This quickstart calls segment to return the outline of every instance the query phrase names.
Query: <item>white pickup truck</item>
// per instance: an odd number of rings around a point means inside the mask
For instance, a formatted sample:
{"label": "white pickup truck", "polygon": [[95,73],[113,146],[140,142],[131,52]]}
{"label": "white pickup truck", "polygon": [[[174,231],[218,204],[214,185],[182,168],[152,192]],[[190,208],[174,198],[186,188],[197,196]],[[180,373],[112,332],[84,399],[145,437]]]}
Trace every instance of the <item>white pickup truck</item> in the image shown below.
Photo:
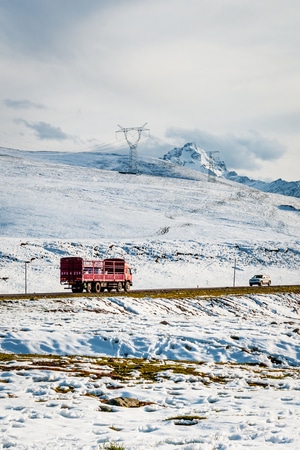
{"label": "white pickup truck", "polygon": [[252,286],[256,285],[261,286],[265,285],[270,286],[271,284],[271,280],[270,275],[262,274],[260,275],[254,275],[249,281],[249,285]]}

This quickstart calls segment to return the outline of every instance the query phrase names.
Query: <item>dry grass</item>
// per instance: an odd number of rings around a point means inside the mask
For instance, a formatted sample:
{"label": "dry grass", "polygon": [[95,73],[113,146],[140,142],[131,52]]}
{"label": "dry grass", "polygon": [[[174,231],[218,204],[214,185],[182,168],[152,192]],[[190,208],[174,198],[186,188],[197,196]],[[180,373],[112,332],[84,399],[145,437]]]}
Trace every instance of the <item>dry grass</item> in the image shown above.
{"label": "dry grass", "polygon": [[253,286],[222,287],[200,288],[165,289],[133,290],[128,293],[124,292],[119,293],[115,292],[110,292],[109,294],[106,292],[98,294],[94,293],[77,293],[66,292],[62,293],[32,294],[0,294],[0,301],[23,300],[30,300],[34,301],[42,299],[60,298],[81,297],[91,297],[124,296],[136,298],[165,298],[172,299],[205,298],[228,296],[238,296],[265,293],[272,294],[289,293],[300,294],[300,285],[284,285],[282,286],[265,286],[261,287]]}
{"label": "dry grass", "polygon": [[[169,379],[177,375],[181,375],[194,378],[206,385],[215,384],[225,385],[236,378],[237,369],[249,372],[248,385],[266,387],[279,380],[283,380],[288,377],[295,378],[300,378],[300,368],[296,367],[282,368],[265,367],[264,365],[231,363],[232,362],[214,363],[214,371],[210,369],[208,373],[205,372],[206,363],[202,362],[181,361],[151,360],[136,358],[123,358],[71,356],[36,355],[21,355],[0,353],[0,382],[5,382],[1,377],[1,371],[19,371],[23,373],[29,370],[50,370],[68,373],[76,377],[90,377],[94,380],[108,377],[120,383],[135,382],[146,382],[153,383],[163,379]],[[59,392],[65,393],[69,391],[68,387],[58,388]],[[225,376],[223,368],[227,370]],[[222,375],[219,373],[222,368]]]}

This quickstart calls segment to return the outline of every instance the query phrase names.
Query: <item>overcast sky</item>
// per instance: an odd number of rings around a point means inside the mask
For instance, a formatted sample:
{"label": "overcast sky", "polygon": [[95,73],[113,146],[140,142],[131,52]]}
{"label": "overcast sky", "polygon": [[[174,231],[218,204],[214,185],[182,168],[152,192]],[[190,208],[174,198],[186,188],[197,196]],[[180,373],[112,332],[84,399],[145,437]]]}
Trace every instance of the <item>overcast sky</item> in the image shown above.
{"label": "overcast sky", "polygon": [[208,151],[220,151],[219,156],[229,168],[253,178],[300,180],[300,4],[299,0],[28,0],[0,0],[0,101],[0,146],[25,149],[74,150],[94,148],[101,144],[114,144],[117,138],[122,140],[123,133],[116,133],[119,124],[123,127],[138,127],[147,122],[151,138],[140,143],[137,151],[161,157],[170,148],[192,141]]}

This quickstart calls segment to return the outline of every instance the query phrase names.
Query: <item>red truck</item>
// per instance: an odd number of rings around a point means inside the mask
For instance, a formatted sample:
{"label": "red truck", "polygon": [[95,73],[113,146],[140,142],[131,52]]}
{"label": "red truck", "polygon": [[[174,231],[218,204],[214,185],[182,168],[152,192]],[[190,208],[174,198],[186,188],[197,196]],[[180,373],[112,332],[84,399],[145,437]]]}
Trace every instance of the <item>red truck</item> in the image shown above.
{"label": "red truck", "polygon": [[73,292],[83,292],[84,289],[87,293],[94,292],[99,293],[107,289],[109,292],[114,289],[118,292],[124,291],[129,292],[132,285],[132,272],[128,263],[123,259],[116,258],[100,260],[85,260],[80,257],[65,257],[60,259],[60,283],[69,286],[66,288],[71,288]]}

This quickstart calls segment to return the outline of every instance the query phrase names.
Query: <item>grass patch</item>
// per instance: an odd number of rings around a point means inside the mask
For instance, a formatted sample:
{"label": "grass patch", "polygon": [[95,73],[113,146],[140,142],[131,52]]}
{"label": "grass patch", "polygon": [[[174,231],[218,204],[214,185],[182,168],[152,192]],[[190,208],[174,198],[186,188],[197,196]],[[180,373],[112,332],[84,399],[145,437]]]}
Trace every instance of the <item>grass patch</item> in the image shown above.
{"label": "grass patch", "polygon": [[[214,288],[198,288],[192,289],[188,288],[176,289],[159,289],[135,291],[117,293],[113,291],[109,293],[109,296],[124,296],[136,298],[155,298],[180,299],[198,298],[203,299],[214,297],[220,297],[229,295],[236,296],[266,293],[270,294],[287,293],[300,293],[300,285],[284,285],[282,286],[271,286],[267,287],[249,286],[224,287]],[[29,300],[36,301],[41,299],[62,298],[70,298],[70,294],[73,297],[107,297],[107,292],[103,293],[84,293],[51,293],[31,296],[33,294],[14,294],[0,295],[0,301],[8,301]]]}
{"label": "grass patch", "polygon": [[[163,379],[170,379],[178,375],[199,381],[205,385],[216,384],[226,384],[236,378],[236,369],[249,370],[251,377],[247,382],[249,386],[257,386],[264,387],[272,380],[280,380],[288,377],[296,379],[300,377],[300,367],[280,368],[276,369],[248,363],[241,364],[230,362],[218,362],[214,363],[215,370],[205,371],[206,363],[186,361],[149,360],[137,358],[122,358],[79,356],[30,355],[0,354],[0,371],[14,371],[21,375],[25,374],[27,370],[55,371],[67,373],[75,377],[86,377],[95,380],[107,377],[121,384],[129,381],[154,383]],[[74,387],[68,386],[64,387],[57,387],[57,392],[63,393],[70,392]],[[218,373],[220,368],[227,368],[225,373]]]}
{"label": "grass patch", "polygon": [[179,416],[175,416],[164,419],[164,421],[184,420],[189,421],[201,420],[205,420],[208,418],[204,416],[194,415],[177,415]]}
{"label": "grass patch", "polygon": [[117,443],[109,442],[111,443],[107,443],[100,447],[99,446],[99,450],[125,450],[125,447],[122,445]]}
{"label": "grass patch", "polygon": [[177,415],[179,416],[174,416],[163,420],[166,421],[171,421],[177,426],[191,426],[195,425],[199,423],[199,421],[206,420],[207,420],[207,417],[203,416],[195,415]]}
{"label": "grass patch", "polygon": [[286,286],[265,286],[261,287],[257,286],[253,287],[247,286],[225,287],[215,288],[198,288],[192,289],[188,288],[178,289],[165,289],[140,291],[134,291],[124,294],[135,298],[161,298],[174,299],[203,298],[220,297],[229,295],[238,296],[262,293],[274,294],[283,293],[300,293],[300,285],[288,285]]}
{"label": "grass patch", "polygon": [[200,374],[195,367],[198,363],[194,363],[193,368],[186,363],[182,362],[171,362],[151,360],[151,361],[138,358],[130,358],[126,359],[118,358],[101,358],[96,364],[108,366],[111,370],[109,376],[114,379],[121,381],[127,381],[128,379],[132,379],[134,372],[136,380],[142,379],[142,380],[155,382],[160,375],[164,373],[163,377],[169,377],[165,372],[170,370],[170,377],[172,373],[176,374],[191,375],[197,376]]}
{"label": "grass patch", "polygon": [[13,354],[0,353],[0,362],[4,362],[13,361],[15,359],[15,355]]}

